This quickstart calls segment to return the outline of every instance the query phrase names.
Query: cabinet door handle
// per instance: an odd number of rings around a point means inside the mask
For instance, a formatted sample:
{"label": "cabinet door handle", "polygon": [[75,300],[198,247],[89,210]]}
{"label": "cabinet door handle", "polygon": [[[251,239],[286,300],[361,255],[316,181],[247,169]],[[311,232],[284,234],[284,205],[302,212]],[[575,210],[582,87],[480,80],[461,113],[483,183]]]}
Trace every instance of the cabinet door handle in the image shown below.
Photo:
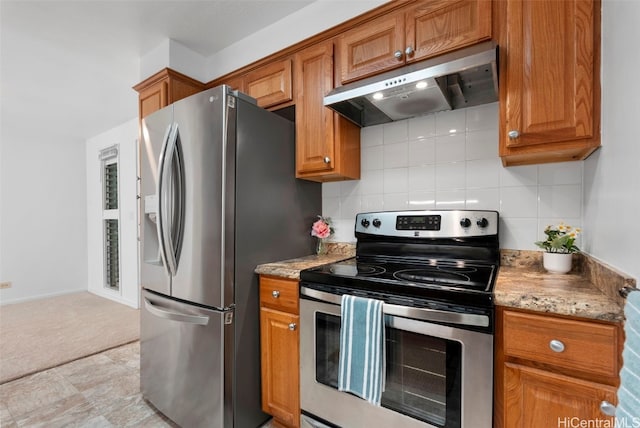
{"label": "cabinet door handle", "polygon": [[600,404],[600,410],[604,415],[611,416],[615,416],[616,411],[616,407],[611,403],[607,401],[602,401]]}
{"label": "cabinet door handle", "polygon": [[325,164],[329,164],[331,161],[330,157],[326,156],[325,156],[323,160]]}
{"label": "cabinet door handle", "polygon": [[405,49],[405,53],[408,57],[413,55],[414,51],[414,49],[410,46],[409,46]]}
{"label": "cabinet door handle", "polygon": [[394,53],[394,57],[399,60],[402,59],[403,55],[402,51],[400,50],[396,50]]}
{"label": "cabinet door handle", "polygon": [[279,299],[280,294],[281,293],[277,290],[273,290],[272,292],[272,296],[277,299],[278,297]]}
{"label": "cabinet door handle", "polygon": [[515,130],[512,130],[508,132],[508,137],[511,139],[515,139],[519,138],[520,134],[519,131]]}
{"label": "cabinet door handle", "polygon": [[565,346],[563,342],[554,339],[550,341],[549,346],[552,351],[559,353],[563,352],[565,350]]}
{"label": "cabinet door handle", "polygon": [[296,323],[290,323],[288,326],[289,330],[294,331],[295,331],[297,327]]}

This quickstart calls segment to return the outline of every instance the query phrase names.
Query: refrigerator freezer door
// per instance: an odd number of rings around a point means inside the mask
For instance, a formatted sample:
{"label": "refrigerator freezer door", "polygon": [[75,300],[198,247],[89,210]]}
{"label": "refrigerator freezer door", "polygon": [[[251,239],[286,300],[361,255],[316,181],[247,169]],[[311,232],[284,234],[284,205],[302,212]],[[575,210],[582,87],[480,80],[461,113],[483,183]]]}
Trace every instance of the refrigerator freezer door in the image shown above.
{"label": "refrigerator freezer door", "polygon": [[140,279],[141,287],[159,292],[166,295],[170,295],[170,277],[163,262],[162,243],[159,237],[158,198],[156,194],[159,180],[159,168],[161,153],[170,135],[173,116],[173,106],[169,106],[146,117],[142,122],[142,137],[140,171],[141,180],[140,193],[142,206],[139,210],[142,214],[141,223]]}
{"label": "refrigerator freezer door", "polygon": [[[183,189],[184,209],[182,213],[181,246],[176,253],[176,270],[172,280],[172,296],[184,300],[216,308],[228,307],[233,303],[232,296],[225,298],[222,285],[225,278],[223,271],[225,236],[233,235],[232,231],[226,230],[224,210],[226,194],[225,187],[233,189],[233,180],[230,184],[226,178],[229,168],[233,169],[233,153],[228,153],[228,144],[225,137],[227,131],[226,102],[225,88],[219,87],[197,94],[174,104],[174,123],[178,130],[176,145],[180,147],[183,172],[181,185]],[[224,161],[225,157],[230,158],[230,162]]]}
{"label": "refrigerator freezer door", "polygon": [[230,351],[233,346],[230,342],[232,324],[224,324],[225,316],[228,320],[234,313],[209,310],[163,297],[143,290],[143,303],[141,313],[141,386],[143,396],[164,414],[183,427],[233,427],[232,405],[230,393],[231,377],[230,365],[232,361],[225,361],[225,351]]}

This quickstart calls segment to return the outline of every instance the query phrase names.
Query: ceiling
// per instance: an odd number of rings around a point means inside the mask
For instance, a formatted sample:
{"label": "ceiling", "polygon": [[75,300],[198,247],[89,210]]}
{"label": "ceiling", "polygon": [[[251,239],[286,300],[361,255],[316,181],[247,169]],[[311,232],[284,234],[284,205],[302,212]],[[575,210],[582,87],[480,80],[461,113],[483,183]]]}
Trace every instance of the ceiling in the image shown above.
{"label": "ceiling", "polygon": [[130,1],[118,0],[102,1],[86,0],[64,1],[14,1],[0,0],[0,121],[2,142],[22,143],[41,140],[58,141],[83,141],[125,122],[137,116],[137,93],[130,88],[140,81],[140,57],[170,38],[193,51],[207,57],[310,4],[316,0],[270,0]]}

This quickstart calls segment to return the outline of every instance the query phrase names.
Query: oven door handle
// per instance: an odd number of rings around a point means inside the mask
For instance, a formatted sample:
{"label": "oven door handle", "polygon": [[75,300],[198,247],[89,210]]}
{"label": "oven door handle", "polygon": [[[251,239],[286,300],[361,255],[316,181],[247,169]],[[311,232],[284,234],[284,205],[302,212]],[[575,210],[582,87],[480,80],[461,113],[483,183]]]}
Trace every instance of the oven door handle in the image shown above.
{"label": "oven door handle", "polygon": [[[458,325],[485,327],[489,327],[489,317],[486,315],[461,313],[425,308],[417,308],[383,303],[383,314],[426,321],[441,322]],[[305,287],[300,287],[300,294],[323,302],[341,305],[342,296]]]}

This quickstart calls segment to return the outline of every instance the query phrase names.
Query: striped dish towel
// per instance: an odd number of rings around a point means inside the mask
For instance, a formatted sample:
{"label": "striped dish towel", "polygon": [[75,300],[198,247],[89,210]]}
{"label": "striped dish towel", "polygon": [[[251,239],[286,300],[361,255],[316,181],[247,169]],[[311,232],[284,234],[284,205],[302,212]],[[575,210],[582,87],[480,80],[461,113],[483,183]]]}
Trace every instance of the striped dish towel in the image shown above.
{"label": "striped dish towel", "polygon": [[385,383],[385,342],[383,308],[383,301],[346,295],[342,295],[341,304],[340,354],[338,382],[338,390],[349,392],[379,406]]}
{"label": "striped dish towel", "polygon": [[625,427],[630,427],[637,426],[637,422],[640,417],[640,291],[635,291],[628,294],[624,310],[625,316],[625,339],[623,351],[623,366],[620,372],[620,386],[617,393],[618,403],[616,410],[616,426]]}

